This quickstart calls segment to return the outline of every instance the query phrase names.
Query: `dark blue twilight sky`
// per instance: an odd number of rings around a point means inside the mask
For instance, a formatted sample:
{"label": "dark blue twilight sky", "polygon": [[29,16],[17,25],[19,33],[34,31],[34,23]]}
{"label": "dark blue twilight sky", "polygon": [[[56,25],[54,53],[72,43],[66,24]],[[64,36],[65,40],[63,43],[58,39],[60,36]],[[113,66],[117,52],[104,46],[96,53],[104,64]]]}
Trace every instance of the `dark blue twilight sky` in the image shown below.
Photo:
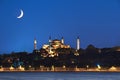
{"label": "dark blue twilight sky", "polygon": [[[64,37],[65,41],[66,44],[70,44],[73,48],[76,48],[76,37],[79,36],[81,41],[81,46],[82,48],[86,48],[88,44],[93,44],[94,46],[99,48],[106,47],[120,46],[120,1],[118,0],[0,0],[0,53],[9,53],[13,51],[17,52],[18,51],[25,51],[32,52],[33,48],[33,43],[34,37],[36,37],[38,44],[38,49],[39,47],[40,49],[43,44],[48,43],[48,39],[50,35],[54,40],[56,38],[61,39],[62,35]],[[24,12],[24,16],[20,19],[16,19],[18,18],[16,17],[20,15],[20,10],[21,8]]]}

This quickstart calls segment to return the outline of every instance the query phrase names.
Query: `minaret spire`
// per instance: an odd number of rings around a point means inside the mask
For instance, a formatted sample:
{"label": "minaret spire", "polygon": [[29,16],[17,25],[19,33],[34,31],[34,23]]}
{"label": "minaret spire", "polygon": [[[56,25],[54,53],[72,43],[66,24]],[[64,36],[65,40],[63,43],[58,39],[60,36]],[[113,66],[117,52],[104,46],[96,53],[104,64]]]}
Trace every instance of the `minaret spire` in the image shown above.
{"label": "minaret spire", "polygon": [[51,43],[51,36],[49,36],[49,43]]}
{"label": "minaret spire", "polygon": [[77,50],[81,49],[80,48],[80,40],[78,36],[77,38]]}
{"label": "minaret spire", "polygon": [[52,40],[51,39],[51,35],[49,38],[49,53],[51,53],[51,44]]}
{"label": "minaret spire", "polygon": [[64,44],[64,38],[62,36],[61,43]]}
{"label": "minaret spire", "polygon": [[37,48],[37,41],[35,37],[34,42],[34,50],[38,49]]}

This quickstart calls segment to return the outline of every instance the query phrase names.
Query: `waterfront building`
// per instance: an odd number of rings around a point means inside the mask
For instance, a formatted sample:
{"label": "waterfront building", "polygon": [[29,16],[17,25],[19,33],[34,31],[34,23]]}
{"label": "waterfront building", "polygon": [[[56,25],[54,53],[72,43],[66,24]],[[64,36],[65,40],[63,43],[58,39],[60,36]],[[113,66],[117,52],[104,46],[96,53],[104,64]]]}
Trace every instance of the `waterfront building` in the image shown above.
{"label": "waterfront building", "polygon": [[[57,52],[61,49],[61,50],[65,50],[66,49],[67,50],[71,48],[70,45],[65,44],[64,38],[63,37],[60,39],[54,39],[52,40],[50,35],[48,42],[48,44],[45,44],[43,45],[41,50],[42,54],[41,55],[45,57],[49,57],[47,56],[52,57],[57,56],[61,53]],[[74,53],[77,57],[79,55],[78,51],[80,50],[80,40],[78,36],[76,42],[77,43],[76,46],[76,52]],[[40,53],[40,50],[37,49],[37,41],[35,37],[34,42],[34,49],[33,53]]]}
{"label": "waterfront building", "polygon": [[46,50],[48,52],[51,57],[57,56],[59,54],[55,52],[56,49],[61,48],[70,48],[70,45],[68,45],[64,44],[64,40],[63,36],[61,40],[56,39],[52,40],[50,36],[49,38],[49,44],[44,44],[42,48]]}

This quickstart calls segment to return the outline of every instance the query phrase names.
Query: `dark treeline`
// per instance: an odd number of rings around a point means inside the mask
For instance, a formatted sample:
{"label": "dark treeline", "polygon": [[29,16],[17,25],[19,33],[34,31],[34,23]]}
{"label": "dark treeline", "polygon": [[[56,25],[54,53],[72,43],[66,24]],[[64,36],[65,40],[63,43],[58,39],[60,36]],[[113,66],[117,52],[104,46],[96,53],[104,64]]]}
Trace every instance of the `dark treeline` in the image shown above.
{"label": "dark treeline", "polygon": [[90,45],[85,49],[81,49],[77,51],[75,49],[71,48],[67,49],[63,48],[56,49],[56,53],[58,53],[58,56],[52,57],[48,57],[48,52],[45,50],[41,48],[39,51],[34,50],[32,53],[22,52],[13,52],[9,54],[1,54],[0,57],[0,66],[4,67],[8,67],[13,66],[15,68],[19,67],[20,65],[25,67],[25,69],[28,69],[29,67],[30,66],[35,68],[36,69],[40,67],[41,66],[50,67],[54,65],[56,67],[62,67],[63,65],[67,67],[77,67],[75,66],[79,67],[84,68],[88,65],[89,65],[89,67],[93,68],[97,66],[98,64],[102,66],[103,67],[104,67],[108,68],[112,66],[116,66],[116,67],[120,66],[120,50],[119,52],[120,47],[108,48],[104,48],[100,49],[93,46],[94,45]]}

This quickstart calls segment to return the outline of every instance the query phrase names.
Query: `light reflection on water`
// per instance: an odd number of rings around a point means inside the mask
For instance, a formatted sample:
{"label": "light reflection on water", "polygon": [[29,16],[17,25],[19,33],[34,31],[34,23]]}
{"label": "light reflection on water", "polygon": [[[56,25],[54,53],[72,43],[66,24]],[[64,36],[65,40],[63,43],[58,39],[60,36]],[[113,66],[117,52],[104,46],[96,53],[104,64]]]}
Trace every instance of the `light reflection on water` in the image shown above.
{"label": "light reflection on water", "polygon": [[112,72],[114,73],[110,72],[111,73],[107,72],[2,72],[4,73],[0,73],[0,80],[120,80],[120,73],[116,73]]}

